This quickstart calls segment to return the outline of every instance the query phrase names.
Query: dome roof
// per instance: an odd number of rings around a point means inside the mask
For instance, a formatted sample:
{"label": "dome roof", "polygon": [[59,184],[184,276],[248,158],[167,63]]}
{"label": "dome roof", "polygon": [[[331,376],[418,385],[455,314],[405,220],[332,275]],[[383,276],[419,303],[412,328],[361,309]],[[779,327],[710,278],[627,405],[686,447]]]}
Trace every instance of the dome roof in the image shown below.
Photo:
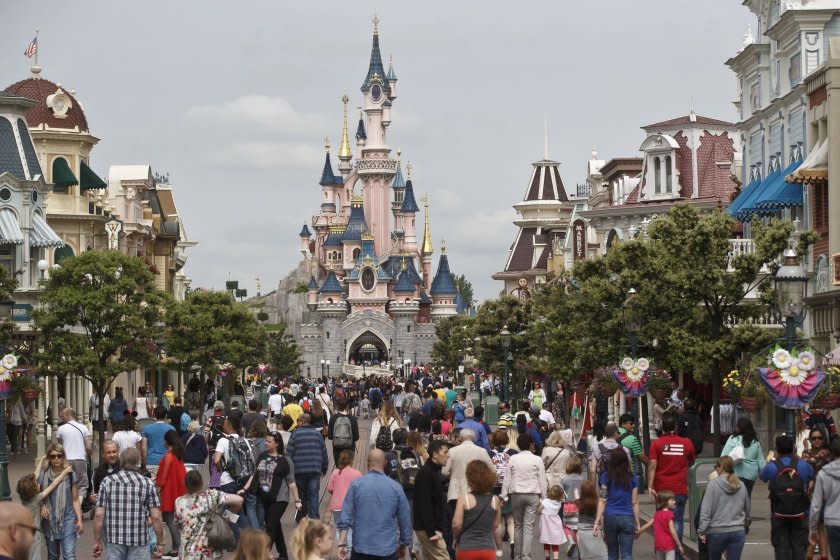
{"label": "dome roof", "polygon": [[[26,112],[27,123],[31,129],[45,125],[50,128],[71,129],[78,127],[79,131],[90,132],[84,112],[76,98],[57,84],[46,79],[29,77],[8,87],[5,92],[13,95],[30,99],[38,103]],[[71,100],[63,118],[59,118],[51,107],[47,103],[49,96],[56,94],[59,89]]]}

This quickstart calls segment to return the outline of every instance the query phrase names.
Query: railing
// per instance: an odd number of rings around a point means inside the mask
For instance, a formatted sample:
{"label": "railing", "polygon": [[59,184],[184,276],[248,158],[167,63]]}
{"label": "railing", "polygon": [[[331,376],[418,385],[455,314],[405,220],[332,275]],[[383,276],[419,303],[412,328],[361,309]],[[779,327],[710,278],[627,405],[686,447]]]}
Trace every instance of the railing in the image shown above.
{"label": "railing", "polygon": [[[730,239],[730,248],[728,258],[728,264],[727,268],[729,272],[735,271],[732,262],[737,257],[743,255],[752,255],[755,251],[755,243],[753,239],[739,239]],[[764,274],[769,273],[769,270],[765,264],[760,272]]]}

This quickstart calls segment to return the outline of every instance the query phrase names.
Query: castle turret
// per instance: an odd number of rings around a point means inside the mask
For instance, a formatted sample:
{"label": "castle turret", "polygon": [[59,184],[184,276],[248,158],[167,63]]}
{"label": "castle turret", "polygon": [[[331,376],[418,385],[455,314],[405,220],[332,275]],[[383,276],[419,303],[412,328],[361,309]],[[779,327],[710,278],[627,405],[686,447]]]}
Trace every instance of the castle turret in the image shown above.
{"label": "castle turret", "polygon": [[326,152],[324,165],[319,183],[322,188],[321,214],[336,214],[336,209],[334,187],[336,183],[336,177],[333,171],[330,158],[330,147],[329,139],[325,137],[325,143],[324,147]]}
{"label": "castle turret", "polygon": [[406,183],[404,197],[400,210],[402,217],[404,236],[404,242],[403,249],[410,254],[416,254],[417,250],[417,237],[415,220],[416,214],[419,210],[414,195],[412,180],[410,178]]}
{"label": "castle turret", "polygon": [[389,67],[386,75],[386,79],[388,84],[390,88],[390,99],[395,100],[397,96],[396,93],[396,87],[397,77],[395,71],[394,72],[393,56],[390,56],[389,63]]}
{"label": "castle turret", "polygon": [[311,276],[310,281],[308,285],[308,298],[307,305],[312,312],[317,306],[317,300],[319,288],[317,282],[313,276]]}
{"label": "castle turret", "polygon": [[457,290],[455,286],[449,266],[444,244],[442,242],[441,253],[437,270],[429,292],[432,299],[432,308],[431,313],[433,321],[437,322],[442,318],[456,314],[456,302]]}
{"label": "castle turret", "polygon": [[365,218],[365,213],[363,199],[355,196],[351,198],[351,210],[349,220],[341,240],[343,248],[343,269],[348,270],[354,267],[361,251],[362,240],[362,236],[369,230]]}
{"label": "castle turret", "polygon": [[431,282],[431,264],[433,249],[430,231],[430,222],[428,196],[424,195],[424,209],[425,213],[424,236],[421,250],[422,264],[423,284],[426,291],[430,290]]}
{"label": "castle turret", "polygon": [[308,256],[310,252],[310,245],[311,233],[307,225],[304,223],[303,227],[299,235],[301,239],[301,251],[304,256]]}
{"label": "castle turret", "polygon": [[[337,155],[340,161],[338,168],[342,175],[346,179],[352,169],[350,162],[352,158],[352,153],[349,141],[347,116],[348,118],[348,106],[349,98],[346,94],[342,96],[343,108],[342,134],[340,147]],[[340,207],[338,211],[340,212]]]}

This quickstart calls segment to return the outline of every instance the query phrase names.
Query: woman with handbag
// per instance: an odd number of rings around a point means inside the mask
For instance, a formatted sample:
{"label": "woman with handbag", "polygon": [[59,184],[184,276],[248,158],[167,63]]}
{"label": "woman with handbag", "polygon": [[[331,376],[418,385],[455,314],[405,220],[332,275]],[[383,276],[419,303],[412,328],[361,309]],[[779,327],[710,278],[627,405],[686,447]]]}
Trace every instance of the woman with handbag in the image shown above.
{"label": "woman with handbag", "polygon": [[295,507],[299,511],[302,506],[295,480],[293,461],[284,455],[284,446],[282,436],[276,432],[271,432],[265,437],[266,452],[260,456],[257,462],[257,475],[259,486],[258,500],[262,501],[265,513],[265,530],[271,538],[281,560],[288,558],[285,539],[282,529],[281,520],[291,497],[294,501]]}
{"label": "woman with handbag", "polygon": [[726,443],[721,453],[721,457],[729,456],[735,465],[734,472],[744,484],[750,497],[754,484],[765,464],[765,457],[752,422],[749,418],[741,417],[737,422],[735,430]]}
{"label": "woman with handbag", "polygon": [[65,558],[76,558],[77,537],[84,532],[78,487],[78,480],[75,474],[69,476],[64,472],[69,465],[62,444],[54,443],[48,447],[46,455],[48,461],[46,465],[41,461],[42,469],[37,477],[40,488],[47,488],[54,482],[61,479],[54,491],[46,498],[41,506],[41,518],[48,524],[43,534],[47,544],[48,558],[52,559]]}
{"label": "woman with handbag", "polygon": [[456,560],[495,560],[497,547],[501,549],[500,539],[494,537],[502,519],[500,499],[493,493],[497,478],[494,469],[482,461],[476,460],[468,464],[466,470],[466,479],[469,491],[458,498],[452,522],[453,541],[456,552]]}
{"label": "woman with handbag", "polygon": [[[226,509],[236,512],[242,508],[244,498],[235,494],[227,494],[214,489],[204,489],[202,477],[198,471],[193,470],[186,473],[185,480],[186,494],[175,501],[175,518],[181,530],[181,542],[178,557],[182,560],[220,560],[225,552],[222,548],[213,548],[210,544],[211,537],[217,537],[209,533],[216,531],[218,519]],[[230,537],[232,542],[232,531]]]}

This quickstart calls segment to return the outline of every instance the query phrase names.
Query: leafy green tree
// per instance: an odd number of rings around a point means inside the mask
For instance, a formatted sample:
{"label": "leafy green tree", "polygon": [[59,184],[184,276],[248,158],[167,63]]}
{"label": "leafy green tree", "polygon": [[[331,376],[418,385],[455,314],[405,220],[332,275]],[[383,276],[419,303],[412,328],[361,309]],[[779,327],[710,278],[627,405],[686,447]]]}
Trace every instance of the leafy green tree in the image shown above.
{"label": "leafy green tree", "polygon": [[437,339],[432,350],[432,361],[438,367],[443,367],[450,371],[456,371],[458,366],[462,364],[468,349],[473,346],[473,321],[464,315],[455,315],[441,320],[435,327]]}
{"label": "leafy green tree", "polygon": [[466,309],[468,309],[474,305],[474,293],[472,285],[465,275],[456,275],[452,272],[451,276],[456,289]]}
{"label": "leafy green tree", "polygon": [[265,361],[270,364],[272,373],[283,377],[294,376],[298,375],[303,364],[302,354],[301,350],[294,337],[286,332],[286,324],[281,324],[279,329],[273,330],[266,330],[264,335],[265,345]]}
{"label": "leafy green tree", "polygon": [[[161,333],[156,324],[160,321],[168,299],[165,293],[155,287],[154,276],[142,258],[129,256],[116,251],[88,251],[64,261],[61,266],[53,269],[41,295],[42,308],[34,313],[36,327],[40,330],[43,352],[37,356],[42,374],[63,376],[74,374],[89,380],[100,403],[99,410],[104,416],[103,397],[118,373],[155,365],[157,352],[152,341]],[[99,432],[100,449],[104,439],[104,421]]]}
{"label": "leafy green tree", "polygon": [[[17,287],[18,283],[6,268],[0,265],[0,300],[7,300]],[[9,319],[0,321],[0,346],[8,348],[13,346],[15,333],[17,329],[15,324]]]}
{"label": "leafy green tree", "polygon": [[524,384],[524,377],[528,372],[529,357],[533,352],[534,341],[527,335],[527,328],[531,318],[530,302],[522,302],[510,296],[503,296],[497,299],[484,302],[478,309],[473,330],[478,339],[475,351],[481,368],[486,371],[494,373],[500,377],[504,371],[504,351],[501,341],[501,332],[505,326],[511,334],[511,343],[508,352],[508,364],[511,375],[509,394],[515,396],[521,396],[521,389]]}
{"label": "leafy green tree", "polygon": [[184,301],[175,304],[166,317],[167,332],[166,339],[166,353],[176,360],[185,371],[197,368],[205,375],[214,378],[218,371],[218,364],[231,363],[237,371],[260,360],[263,354],[263,332],[250,308],[244,303],[234,302],[230,292],[200,290],[191,292]]}

